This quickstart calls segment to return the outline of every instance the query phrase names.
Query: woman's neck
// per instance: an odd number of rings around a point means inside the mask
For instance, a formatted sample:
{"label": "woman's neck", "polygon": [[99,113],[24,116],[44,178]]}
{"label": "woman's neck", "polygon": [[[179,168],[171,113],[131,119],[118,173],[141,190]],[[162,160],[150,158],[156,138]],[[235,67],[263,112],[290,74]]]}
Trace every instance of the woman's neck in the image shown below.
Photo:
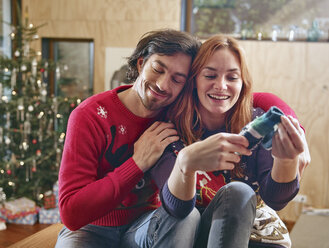
{"label": "woman's neck", "polygon": [[221,129],[225,126],[225,115],[203,115],[201,114],[202,123],[205,128],[210,131],[213,131]]}

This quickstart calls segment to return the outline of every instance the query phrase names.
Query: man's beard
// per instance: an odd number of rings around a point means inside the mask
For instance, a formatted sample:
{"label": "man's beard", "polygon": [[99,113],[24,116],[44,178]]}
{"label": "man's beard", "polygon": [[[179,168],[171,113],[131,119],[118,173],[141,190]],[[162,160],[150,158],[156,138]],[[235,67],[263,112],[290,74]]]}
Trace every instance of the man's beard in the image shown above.
{"label": "man's beard", "polygon": [[156,85],[156,84],[149,81],[144,81],[143,86],[141,92],[138,94],[144,107],[149,110],[151,111],[155,111],[160,110],[168,106],[170,104],[161,104],[158,99],[151,97],[153,96],[148,96],[147,90],[150,91],[154,91],[154,92],[167,97],[167,100],[169,97],[166,92],[160,90]]}

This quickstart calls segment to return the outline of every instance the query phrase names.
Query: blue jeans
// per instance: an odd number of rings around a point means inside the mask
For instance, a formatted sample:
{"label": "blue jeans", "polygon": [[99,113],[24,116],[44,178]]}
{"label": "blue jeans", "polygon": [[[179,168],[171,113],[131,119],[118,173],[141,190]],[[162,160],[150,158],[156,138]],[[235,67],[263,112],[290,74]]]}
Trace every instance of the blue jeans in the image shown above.
{"label": "blue jeans", "polygon": [[100,248],[104,247],[111,248],[159,248],[163,247],[167,248],[171,247],[184,248],[184,247],[189,248],[193,247],[194,241],[199,223],[200,217],[198,210],[194,209],[185,219],[178,219],[169,215],[162,207],[161,207],[153,211],[145,214],[131,224],[123,226],[113,227],[98,226],[89,224],[76,231],[71,231],[65,227],[60,231],[57,242],[56,248],[71,248],[75,247],[92,248]]}
{"label": "blue jeans", "polygon": [[199,232],[195,246],[196,248],[209,247],[213,248],[217,247],[234,248],[247,248],[248,246],[251,230],[255,218],[257,201],[255,193],[249,185],[241,182],[233,182],[224,186],[220,189],[201,215],[201,222],[199,228]]}

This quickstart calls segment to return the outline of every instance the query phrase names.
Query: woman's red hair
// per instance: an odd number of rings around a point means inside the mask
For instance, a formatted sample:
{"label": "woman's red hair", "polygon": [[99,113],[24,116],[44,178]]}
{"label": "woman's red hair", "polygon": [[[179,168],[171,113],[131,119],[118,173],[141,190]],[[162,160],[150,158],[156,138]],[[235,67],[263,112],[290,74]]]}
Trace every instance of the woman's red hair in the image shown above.
{"label": "woman's red hair", "polygon": [[226,128],[228,132],[235,133],[239,133],[242,128],[251,121],[252,97],[252,80],[247,67],[244,51],[235,39],[229,36],[223,35],[217,35],[210,38],[202,44],[200,49],[194,61],[193,61],[187,85],[174,104],[170,108],[168,111],[168,117],[175,125],[183,141],[188,145],[200,139],[203,132],[203,126],[201,117],[197,107],[199,103],[195,88],[195,81],[198,75],[201,71],[214,52],[220,49],[228,49],[236,55],[240,63],[241,73],[243,84],[239,98],[236,103],[226,116]]}

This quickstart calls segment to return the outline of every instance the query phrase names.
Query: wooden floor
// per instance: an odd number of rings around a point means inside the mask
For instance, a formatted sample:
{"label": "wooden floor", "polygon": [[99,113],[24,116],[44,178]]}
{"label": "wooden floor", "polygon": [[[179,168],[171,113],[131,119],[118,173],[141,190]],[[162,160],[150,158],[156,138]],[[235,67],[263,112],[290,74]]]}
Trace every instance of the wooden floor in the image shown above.
{"label": "wooden floor", "polygon": [[[49,224],[40,224],[28,225],[8,224],[7,222],[7,229],[2,231],[0,231],[0,248],[5,248],[29,236],[51,225]],[[290,233],[295,223],[293,222],[285,222],[286,225],[289,231]]]}
{"label": "wooden floor", "polygon": [[49,224],[42,224],[26,225],[10,224],[6,223],[7,229],[5,230],[0,231],[0,248],[4,248],[9,246],[33,234],[51,225]]}

